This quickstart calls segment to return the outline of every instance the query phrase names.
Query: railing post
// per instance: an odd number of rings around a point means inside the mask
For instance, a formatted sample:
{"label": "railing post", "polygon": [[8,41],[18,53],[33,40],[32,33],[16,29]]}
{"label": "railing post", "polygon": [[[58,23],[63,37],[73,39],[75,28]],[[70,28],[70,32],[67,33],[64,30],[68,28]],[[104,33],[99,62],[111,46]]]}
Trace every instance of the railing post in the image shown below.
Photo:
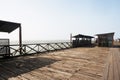
{"label": "railing post", "polygon": [[24,49],[24,53],[26,54],[26,45],[23,45]]}
{"label": "railing post", "polygon": [[20,24],[19,31],[19,44],[20,54],[22,54],[22,29]]}
{"label": "railing post", "polygon": [[10,47],[9,46],[11,45],[9,45],[7,46],[8,50],[9,58],[10,56],[11,53],[10,52]]}
{"label": "railing post", "polygon": [[38,53],[40,50],[39,43],[38,45],[37,43],[38,49]]}
{"label": "railing post", "polygon": [[48,53],[50,51],[49,48],[49,44],[50,46],[49,42],[47,45]]}

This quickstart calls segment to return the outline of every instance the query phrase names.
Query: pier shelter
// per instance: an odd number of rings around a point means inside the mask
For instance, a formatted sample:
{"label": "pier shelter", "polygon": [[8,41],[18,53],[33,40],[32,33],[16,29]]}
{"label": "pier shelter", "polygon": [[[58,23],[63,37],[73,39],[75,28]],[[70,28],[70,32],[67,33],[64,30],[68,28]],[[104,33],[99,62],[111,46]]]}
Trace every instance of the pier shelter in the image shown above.
{"label": "pier shelter", "polygon": [[[19,28],[19,49],[21,55],[22,52],[22,35],[21,24],[19,23],[12,22],[0,20],[0,32],[3,32],[10,33],[18,28]],[[9,39],[1,39],[0,41],[3,42],[7,41],[6,42],[7,42],[7,46],[6,43],[4,44],[0,44],[0,57],[1,55],[4,56],[10,56],[10,48],[9,50],[10,46],[9,48],[10,43],[9,45]]]}
{"label": "pier shelter", "polygon": [[120,44],[120,37],[118,40]]}
{"label": "pier shelter", "polygon": [[97,45],[103,47],[112,47],[113,46],[114,36],[114,32],[110,33],[99,34],[95,35],[98,36],[97,41]]}
{"label": "pier shelter", "polygon": [[72,45],[74,47],[87,47],[92,46],[92,38],[94,38],[94,37],[80,34],[76,35],[72,37],[73,38]]}

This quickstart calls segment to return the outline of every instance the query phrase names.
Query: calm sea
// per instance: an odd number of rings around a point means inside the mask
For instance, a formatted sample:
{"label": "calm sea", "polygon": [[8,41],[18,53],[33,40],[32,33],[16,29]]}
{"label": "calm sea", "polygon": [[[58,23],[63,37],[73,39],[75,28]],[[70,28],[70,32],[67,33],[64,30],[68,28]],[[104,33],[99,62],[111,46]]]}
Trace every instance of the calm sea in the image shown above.
{"label": "calm sea", "polygon": [[[70,40],[24,40],[26,41],[22,41],[22,44],[33,44],[46,43],[51,43],[64,42],[70,42]],[[18,44],[20,42],[18,41],[10,41],[10,44]]]}

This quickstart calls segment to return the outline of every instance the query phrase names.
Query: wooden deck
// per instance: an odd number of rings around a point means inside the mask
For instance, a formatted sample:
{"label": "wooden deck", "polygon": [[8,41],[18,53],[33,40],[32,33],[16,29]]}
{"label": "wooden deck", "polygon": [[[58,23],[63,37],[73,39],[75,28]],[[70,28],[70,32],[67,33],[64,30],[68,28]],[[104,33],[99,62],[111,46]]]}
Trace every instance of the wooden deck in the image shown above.
{"label": "wooden deck", "polygon": [[[43,55],[37,54],[33,56],[26,56],[18,57],[13,59],[1,61],[0,64],[0,80],[100,80],[102,79],[104,74],[103,74],[105,67],[106,61],[110,51],[109,48],[100,48],[97,47],[93,48],[77,48],[60,51],[48,53],[49,54],[41,54]],[[112,80],[112,78],[110,79],[107,80]],[[119,62],[114,63],[115,64]],[[114,78],[113,80],[116,80]],[[116,56],[118,55],[113,55]],[[116,65],[115,67],[117,67]]]}
{"label": "wooden deck", "polygon": [[105,71],[104,75],[105,74],[103,78],[105,78],[102,80],[120,80],[120,49],[118,48],[112,48],[111,47],[110,52],[107,63]]}

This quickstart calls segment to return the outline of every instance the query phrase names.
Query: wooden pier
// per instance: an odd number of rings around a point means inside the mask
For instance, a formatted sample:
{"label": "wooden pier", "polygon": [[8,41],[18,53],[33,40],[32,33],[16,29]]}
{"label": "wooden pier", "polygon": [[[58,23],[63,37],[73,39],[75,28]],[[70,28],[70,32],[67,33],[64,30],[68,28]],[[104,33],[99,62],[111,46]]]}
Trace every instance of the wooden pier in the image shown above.
{"label": "wooden pier", "polygon": [[111,48],[110,51],[107,62],[105,71],[104,75],[103,80],[120,80],[120,48]]}
{"label": "wooden pier", "polygon": [[[31,55],[25,56],[15,57],[10,59],[4,60],[0,62],[0,80],[102,80],[106,66],[107,60],[107,58],[110,52],[110,50],[109,48],[105,48],[95,47],[93,48],[77,48],[62,50],[55,52],[50,52],[47,54],[37,54],[30,56]],[[115,80],[114,78],[113,80]]]}

